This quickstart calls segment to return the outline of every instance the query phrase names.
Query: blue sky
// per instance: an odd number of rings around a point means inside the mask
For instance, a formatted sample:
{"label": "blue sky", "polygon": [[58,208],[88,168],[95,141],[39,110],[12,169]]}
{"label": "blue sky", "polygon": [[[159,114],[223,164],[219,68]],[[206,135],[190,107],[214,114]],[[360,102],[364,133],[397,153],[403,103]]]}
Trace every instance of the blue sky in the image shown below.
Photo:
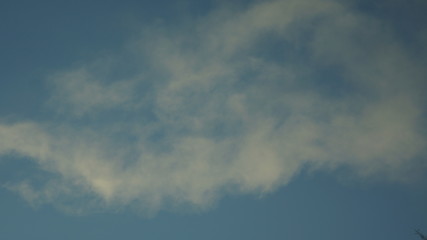
{"label": "blue sky", "polygon": [[425,1],[345,1],[323,0],[217,1],[128,1],[38,1],[1,1],[0,6],[0,62],[2,67],[0,97],[0,234],[10,239],[42,238],[47,239],[107,239],[128,238],[163,239],[418,239],[412,232],[418,228],[427,233],[427,174],[426,90],[427,64]]}

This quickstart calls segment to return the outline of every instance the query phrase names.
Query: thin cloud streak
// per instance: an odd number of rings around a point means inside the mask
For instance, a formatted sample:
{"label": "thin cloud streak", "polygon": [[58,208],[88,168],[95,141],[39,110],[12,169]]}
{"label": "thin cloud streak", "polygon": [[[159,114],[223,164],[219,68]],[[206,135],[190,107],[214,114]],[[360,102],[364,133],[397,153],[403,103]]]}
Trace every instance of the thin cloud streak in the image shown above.
{"label": "thin cloud streak", "polygon": [[[286,184],[304,167],[315,170],[350,167],[357,176],[370,178],[374,176],[393,181],[409,181],[411,177],[427,168],[426,155],[424,98],[421,91],[426,74],[420,63],[407,56],[405,48],[381,20],[361,14],[338,1],[260,1],[240,10],[217,10],[197,23],[174,30],[166,28],[145,30],[139,39],[130,43],[128,48],[137,59],[144,59],[143,70],[119,79],[98,69],[108,69],[115,61],[99,61],[80,68],[53,74],[48,80],[52,84],[51,101],[47,104],[61,121],[0,124],[0,154],[16,154],[29,157],[43,170],[54,174],[43,186],[34,186],[30,177],[20,182],[7,183],[7,187],[18,192],[32,204],[50,203],[73,213],[130,206],[151,213],[163,208],[188,206],[198,209],[209,208],[221,195],[247,193],[266,194]],[[324,74],[323,69],[334,69],[337,75]]]}

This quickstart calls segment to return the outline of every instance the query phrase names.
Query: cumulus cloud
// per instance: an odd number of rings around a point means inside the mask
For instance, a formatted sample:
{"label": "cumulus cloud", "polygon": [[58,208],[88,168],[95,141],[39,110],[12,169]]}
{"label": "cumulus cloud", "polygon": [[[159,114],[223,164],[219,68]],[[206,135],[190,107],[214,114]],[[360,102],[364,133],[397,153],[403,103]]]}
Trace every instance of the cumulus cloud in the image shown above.
{"label": "cumulus cloud", "polygon": [[18,192],[31,203],[50,203],[70,211],[84,211],[96,208],[134,207],[147,211],[179,206],[207,208],[224,194],[254,193],[263,195],[284,185],[304,167],[315,170],[348,167],[356,175],[369,178],[375,176],[394,181],[406,181],[418,171],[426,170],[425,99],[422,90],[426,73],[418,59],[409,56],[405,45],[396,38],[391,26],[381,20],[352,9],[350,4],[325,0],[274,0],[257,2],[231,10],[218,9],[196,22],[175,28],[145,29],[139,39],[131,42],[125,51],[131,51],[133,64],[141,66],[129,76],[118,77],[108,69],[117,62],[100,60],[82,67],[52,74],[48,81],[51,85],[51,100],[47,104],[54,113],[63,117],[44,122],[27,121],[0,124],[0,154],[24,156],[37,163],[41,170],[52,174],[43,184],[35,186],[29,177],[21,182],[9,182],[7,187]]}

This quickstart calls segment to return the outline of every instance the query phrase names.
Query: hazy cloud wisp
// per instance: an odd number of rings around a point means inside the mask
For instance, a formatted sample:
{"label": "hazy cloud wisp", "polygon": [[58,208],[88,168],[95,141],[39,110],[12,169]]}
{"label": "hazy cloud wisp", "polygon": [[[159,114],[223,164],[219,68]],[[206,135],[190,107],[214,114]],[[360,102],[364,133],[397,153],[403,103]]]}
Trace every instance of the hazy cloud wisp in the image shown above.
{"label": "hazy cloud wisp", "polygon": [[159,29],[144,32],[139,40],[130,43],[132,54],[143,58],[146,66],[132,76],[117,79],[92,68],[93,64],[51,75],[48,82],[52,85],[51,100],[48,105],[61,121],[40,122],[28,121],[0,125],[0,154],[14,154],[31,158],[42,170],[54,174],[39,186],[34,186],[30,177],[20,182],[7,183],[7,187],[16,191],[32,203],[51,203],[71,211],[85,211],[94,208],[115,208],[134,206],[145,211],[152,211],[173,206],[208,207],[223,194],[250,193],[264,194],[285,184],[304,167],[312,169],[333,169],[349,166],[357,176],[367,177],[375,175],[394,181],[408,181],[408,173],[427,168],[426,149],[424,98],[420,89],[427,74],[418,62],[409,57],[404,47],[382,21],[360,13],[337,1],[291,0],[258,2],[239,10],[218,10],[188,28],[179,30]]}

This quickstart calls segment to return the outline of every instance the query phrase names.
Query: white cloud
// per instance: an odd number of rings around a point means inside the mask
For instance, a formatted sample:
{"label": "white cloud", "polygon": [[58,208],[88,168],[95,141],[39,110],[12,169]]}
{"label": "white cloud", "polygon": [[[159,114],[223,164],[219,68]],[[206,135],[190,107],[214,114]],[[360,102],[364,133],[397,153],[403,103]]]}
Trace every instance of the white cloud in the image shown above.
{"label": "white cloud", "polygon": [[55,74],[49,78],[49,82],[52,87],[52,96],[48,103],[50,107],[55,109],[59,113],[64,114],[70,114],[79,117],[90,114],[94,114],[98,112],[118,108],[129,110],[133,109],[136,105],[135,98],[138,78],[130,79],[120,79],[110,82],[105,81],[112,74],[115,62],[118,62],[110,59],[103,59],[84,67],[78,68],[71,71],[67,71]]}
{"label": "white cloud", "polygon": [[[397,41],[385,22],[359,13],[336,1],[283,1],[259,1],[241,10],[214,12],[200,22],[178,29],[151,30],[131,45],[132,54],[144,59],[144,66],[132,76],[118,79],[106,73],[111,63],[97,62],[95,71],[92,62],[83,67],[55,74],[49,79],[52,86],[51,106],[65,117],[45,123],[31,122],[0,125],[0,154],[18,153],[36,161],[42,170],[55,174],[42,186],[33,186],[30,177],[21,183],[9,183],[8,187],[21,193],[28,201],[38,203],[49,202],[67,210],[85,211],[91,208],[133,206],[146,211],[155,211],[161,208],[187,205],[197,208],[209,207],[222,194],[250,193],[261,194],[268,193],[285,184],[304,167],[315,169],[333,169],[343,166],[350,166],[356,174],[363,177],[378,176],[395,181],[407,181],[409,171],[426,169],[426,138],[423,126],[425,121],[421,88],[427,72],[406,55],[405,47]],[[334,79],[320,70],[327,67],[340,73]],[[280,42],[285,48],[265,45],[274,41]],[[304,50],[297,54],[291,54],[294,49]],[[76,117],[87,121],[75,122]]]}

